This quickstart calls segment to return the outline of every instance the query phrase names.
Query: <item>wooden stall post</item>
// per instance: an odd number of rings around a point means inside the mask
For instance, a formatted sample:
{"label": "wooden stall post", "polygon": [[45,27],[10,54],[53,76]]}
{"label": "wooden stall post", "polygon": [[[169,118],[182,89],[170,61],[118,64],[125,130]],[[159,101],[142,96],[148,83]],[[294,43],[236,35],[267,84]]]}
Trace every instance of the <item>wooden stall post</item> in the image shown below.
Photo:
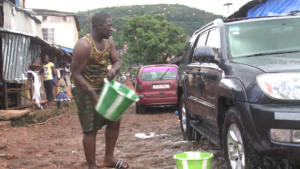
{"label": "wooden stall post", "polygon": [[8,95],[7,84],[5,80],[3,80],[4,91],[4,95],[5,99],[4,98],[5,102],[5,108],[7,111],[8,107]]}

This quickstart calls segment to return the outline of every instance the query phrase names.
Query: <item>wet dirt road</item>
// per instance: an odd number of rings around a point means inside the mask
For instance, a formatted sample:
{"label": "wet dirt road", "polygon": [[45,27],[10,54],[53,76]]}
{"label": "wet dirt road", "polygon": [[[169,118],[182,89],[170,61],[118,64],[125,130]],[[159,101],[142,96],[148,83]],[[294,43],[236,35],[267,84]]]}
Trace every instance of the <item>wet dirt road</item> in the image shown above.
{"label": "wet dirt road", "polygon": [[[206,141],[200,142],[189,142],[183,141],[178,116],[174,114],[175,109],[171,107],[167,108],[155,108],[147,109],[145,113],[141,115],[135,114],[135,103],[123,115],[119,138],[115,150],[115,157],[128,163],[131,169],[175,169],[176,165],[172,156],[177,153],[188,151],[206,151],[214,153],[215,156],[212,161],[212,169],[217,169],[224,168],[224,159],[221,150],[213,144]],[[16,168],[76,168],[87,168],[82,145],[82,133],[76,110],[73,110],[68,113],[60,117],[43,124],[38,124],[24,127],[0,129],[0,169],[9,168],[13,169]],[[105,138],[104,135],[105,127],[98,131],[96,157],[99,168],[105,168],[101,165],[104,157]],[[127,79],[126,85],[132,88],[131,79]]]}

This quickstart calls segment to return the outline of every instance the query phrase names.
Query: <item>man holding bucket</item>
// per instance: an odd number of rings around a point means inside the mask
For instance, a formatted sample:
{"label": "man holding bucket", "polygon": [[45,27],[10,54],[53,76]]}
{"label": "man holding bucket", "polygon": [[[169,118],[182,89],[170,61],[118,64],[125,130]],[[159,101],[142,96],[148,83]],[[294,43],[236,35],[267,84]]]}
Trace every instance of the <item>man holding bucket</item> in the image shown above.
{"label": "man holding bucket", "polygon": [[[117,72],[121,69],[121,63],[119,59],[113,42],[110,38],[112,30],[112,20],[109,15],[102,13],[96,13],[92,19],[92,30],[90,34],[88,34],[77,42],[74,48],[73,55],[73,60],[71,66],[72,74],[72,78],[75,86],[72,90],[78,109],[78,113],[81,125],[84,133],[83,140],[83,145],[86,158],[89,169],[97,168],[95,161],[96,139],[97,131],[102,128],[102,126],[107,125],[105,133],[106,142],[105,155],[103,165],[106,167],[124,169],[129,168],[127,163],[117,160],[113,156],[114,149],[118,137],[120,124],[120,120],[116,121],[108,121],[95,111],[95,106],[98,101],[99,95],[104,83],[104,78],[108,78],[108,80],[112,80]],[[111,70],[106,70],[110,59],[112,66]]]}

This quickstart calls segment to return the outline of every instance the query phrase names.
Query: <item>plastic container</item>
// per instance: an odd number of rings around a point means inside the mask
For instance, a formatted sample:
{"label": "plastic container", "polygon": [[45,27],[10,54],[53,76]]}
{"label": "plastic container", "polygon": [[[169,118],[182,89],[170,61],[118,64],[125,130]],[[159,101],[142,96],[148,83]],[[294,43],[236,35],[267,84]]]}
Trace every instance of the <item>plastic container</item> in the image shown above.
{"label": "plastic container", "polygon": [[210,169],[211,165],[211,161],[214,156],[213,155],[213,154],[205,152],[183,152],[185,153],[176,154],[172,157],[175,159],[177,167],[177,169]]}
{"label": "plastic container", "polygon": [[173,113],[176,115],[178,115],[178,111],[177,110]]}
{"label": "plastic container", "polygon": [[95,110],[105,118],[111,121],[116,121],[121,118],[122,115],[131,104],[139,100],[139,98],[135,93],[133,90],[131,90],[125,86],[115,81],[113,81],[109,82],[105,77],[104,81],[105,83],[98,101],[97,106],[96,104]]}

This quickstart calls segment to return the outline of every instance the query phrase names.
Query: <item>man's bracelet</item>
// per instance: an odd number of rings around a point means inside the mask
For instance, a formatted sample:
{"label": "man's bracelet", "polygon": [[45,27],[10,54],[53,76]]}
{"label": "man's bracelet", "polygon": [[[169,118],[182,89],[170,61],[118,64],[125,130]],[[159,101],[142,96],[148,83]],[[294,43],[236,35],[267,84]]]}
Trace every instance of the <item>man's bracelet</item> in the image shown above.
{"label": "man's bracelet", "polygon": [[111,68],[110,70],[112,70],[114,74],[116,74],[115,70]]}

